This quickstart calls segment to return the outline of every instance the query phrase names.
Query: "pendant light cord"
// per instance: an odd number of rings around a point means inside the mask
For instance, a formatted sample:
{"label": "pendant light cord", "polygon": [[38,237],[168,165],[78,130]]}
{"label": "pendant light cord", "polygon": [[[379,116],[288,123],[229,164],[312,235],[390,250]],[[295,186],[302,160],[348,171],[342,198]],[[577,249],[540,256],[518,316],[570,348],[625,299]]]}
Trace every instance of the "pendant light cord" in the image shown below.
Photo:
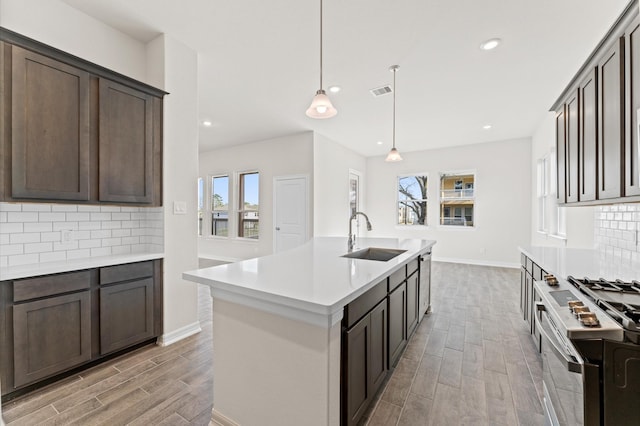
{"label": "pendant light cord", "polygon": [[323,0],[320,0],[320,88],[322,91],[323,87],[323,77],[322,73],[323,65]]}
{"label": "pendant light cord", "polygon": [[392,141],[393,143],[393,147],[395,150],[395,145],[396,123],[396,74],[397,68],[394,68],[393,71],[393,137]]}

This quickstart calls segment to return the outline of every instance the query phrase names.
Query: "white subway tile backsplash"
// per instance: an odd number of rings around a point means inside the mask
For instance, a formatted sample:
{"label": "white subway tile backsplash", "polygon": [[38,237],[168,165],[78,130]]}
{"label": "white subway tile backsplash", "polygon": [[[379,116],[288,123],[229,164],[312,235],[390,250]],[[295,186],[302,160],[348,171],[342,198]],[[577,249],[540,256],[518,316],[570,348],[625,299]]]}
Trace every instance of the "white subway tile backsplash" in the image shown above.
{"label": "white subway tile backsplash", "polygon": [[51,211],[54,212],[77,212],[79,206],[75,205],[59,204],[55,204],[51,206]]}
{"label": "white subway tile backsplash", "polygon": [[622,204],[607,206],[601,206],[596,209],[595,216],[595,240],[599,248],[604,254],[619,257],[625,260],[639,259],[640,247],[640,235],[638,235],[640,228],[640,204]]}
{"label": "white subway tile backsplash", "polygon": [[52,206],[49,204],[27,203],[29,204],[23,204],[22,207],[22,211],[25,212],[48,212],[52,211]]}
{"label": "white subway tile backsplash", "polygon": [[24,226],[24,232],[51,232],[53,229],[53,224],[49,222],[45,222],[43,223],[37,222],[39,223],[25,223]]}
{"label": "white subway tile backsplash", "polygon": [[7,222],[37,222],[40,220],[38,219],[39,213],[37,212],[8,212],[7,217]]}
{"label": "white subway tile backsplash", "polygon": [[15,266],[31,264],[38,263],[39,261],[39,256],[36,252],[31,254],[27,254],[11,256],[8,256],[8,266]]}
{"label": "white subway tile backsplash", "polygon": [[38,253],[49,252],[53,251],[53,243],[51,242],[41,242],[39,243],[28,243],[24,245],[24,252],[25,254],[32,253]]}
{"label": "white subway tile backsplash", "polygon": [[17,233],[15,234],[10,234],[10,244],[32,243],[36,243],[41,242],[41,233]]}
{"label": "white subway tile backsplash", "polygon": [[56,252],[40,253],[39,260],[41,262],[46,262],[63,261],[67,259],[67,254],[66,250],[61,252]]}
{"label": "white subway tile backsplash", "polygon": [[[0,203],[0,266],[24,265],[29,263],[61,261],[67,259],[72,259],[115,254],[158,252],[164,250],[164,211],[162,207],[112,206],[97,206],[62,204],[28,203]],[[71,241],[62,242],[62,230],[71,230]]]}

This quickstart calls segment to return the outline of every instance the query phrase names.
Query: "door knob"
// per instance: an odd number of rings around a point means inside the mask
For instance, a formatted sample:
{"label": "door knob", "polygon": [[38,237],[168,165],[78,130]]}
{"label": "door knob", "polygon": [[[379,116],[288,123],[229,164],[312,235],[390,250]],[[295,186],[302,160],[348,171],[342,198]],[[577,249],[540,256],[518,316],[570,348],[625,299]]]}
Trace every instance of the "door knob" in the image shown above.
{"label": "door knob", "polygon": [[280,227],[278,227],[274,228],[278,231],[280,230]]}

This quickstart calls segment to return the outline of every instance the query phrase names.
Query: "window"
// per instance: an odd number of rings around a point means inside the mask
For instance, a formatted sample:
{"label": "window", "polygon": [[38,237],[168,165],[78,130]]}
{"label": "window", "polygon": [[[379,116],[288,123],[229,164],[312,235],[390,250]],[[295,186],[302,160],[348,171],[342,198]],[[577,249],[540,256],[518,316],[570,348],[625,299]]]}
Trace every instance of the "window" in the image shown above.
{"label": "window", "polygon": [[398,213],[398,225],[427,225],[427,183],[428,179],[426,174],[420,175],[402,176],[398,177],[397,203]]}
{"label": "window", "polygon": [[198,236],[202,236],[203,229],[204,209],[204,181],[202,178],[198,178]]}
{"label": "window", "polygon": [[537,196],[538,218],[538,231],[547,233],[547,218],[546,209],[549,185],[548,184],[548,163],[549,159],[545,156],[544,158],[538,160],[537,165]]}
{"label": "window", "polygon": [[238,199],[240,203],[238,210],[238,236],[245,238],[258,239],[259,235],[259,172],[251,172],[249,173],[243,173],[239,174],[239,195]]}
{"label": "window", "polygon": [[472,173],[443,173],[440,178],[440,225],[465,226],[474,227],[475,187],[475,175]]}
{"label": "window", "polygon": [[226,174],[221,176],[216,176],[211,178],[211,235],[216,236],[229,237],[229,178]]}

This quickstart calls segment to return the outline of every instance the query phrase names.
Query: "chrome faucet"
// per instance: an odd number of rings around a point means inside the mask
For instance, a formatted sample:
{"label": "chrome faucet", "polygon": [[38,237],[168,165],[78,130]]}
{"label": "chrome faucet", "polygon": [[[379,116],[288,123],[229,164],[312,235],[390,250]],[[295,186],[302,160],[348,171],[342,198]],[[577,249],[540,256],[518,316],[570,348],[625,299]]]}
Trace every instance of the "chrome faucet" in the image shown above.
{"label": "chrome faucet", "polygon": [[355,240],[356,238],[352,231],[352,222],[356,217],[358,215],[363,215],[366,220],[367,231],[372,231],[372,227],[368,217],[365,213],[361,212],[354,212],[356,213],[352,214],[349,220],[349,229],[348,248],[348,252],[352,252],[355,245]]}

